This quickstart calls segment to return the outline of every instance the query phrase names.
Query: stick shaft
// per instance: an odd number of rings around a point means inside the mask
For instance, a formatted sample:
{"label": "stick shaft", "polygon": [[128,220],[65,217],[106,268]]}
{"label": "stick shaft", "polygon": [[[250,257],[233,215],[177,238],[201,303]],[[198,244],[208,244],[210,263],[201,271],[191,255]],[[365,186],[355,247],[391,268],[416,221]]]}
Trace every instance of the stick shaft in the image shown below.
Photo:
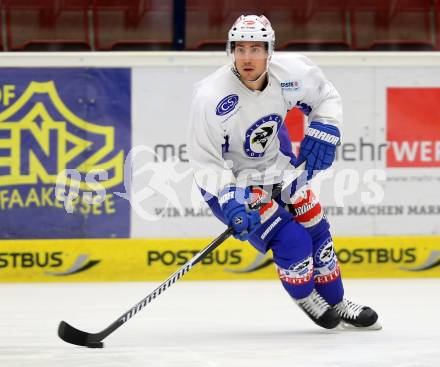
{"label": "stick shaft", "polygon": [[175,272],[160,285],[152,292],[146,297],[135,305],[132,309],[121,316],[123,323],[127,321],[146,306],[154,299],[161,294],[177,281],[190,271],[192,267],[202,260],[219,246],[228,238],[232,235],[233,232],[232,228],[229,228],[220,235],[202,250]]}

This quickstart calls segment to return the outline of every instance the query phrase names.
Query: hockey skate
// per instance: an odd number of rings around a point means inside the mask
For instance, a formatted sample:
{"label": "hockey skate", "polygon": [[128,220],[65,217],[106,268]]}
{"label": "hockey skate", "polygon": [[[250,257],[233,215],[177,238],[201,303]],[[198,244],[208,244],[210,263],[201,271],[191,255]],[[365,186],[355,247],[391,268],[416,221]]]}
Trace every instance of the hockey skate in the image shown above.
{"label": "hockey skate", "polygon": [[378,315],[374,310],[367,306],[359,305],[351,301],[344,298],[341,302],[335,305],[334,308],[341,317],[340,329],[374,330],[379,330],[383,328],[378,321]]}
{"label": "hockey skate", "polygon": [[295,301],[299,306],[310,318],[314,322],[318,325],[324,328],[328,329],[332,329],[338,326],[341,320],[341,317],[336,310],[335,310],[320,296],[318,292],[314,289],[310,295],[301,299]]}

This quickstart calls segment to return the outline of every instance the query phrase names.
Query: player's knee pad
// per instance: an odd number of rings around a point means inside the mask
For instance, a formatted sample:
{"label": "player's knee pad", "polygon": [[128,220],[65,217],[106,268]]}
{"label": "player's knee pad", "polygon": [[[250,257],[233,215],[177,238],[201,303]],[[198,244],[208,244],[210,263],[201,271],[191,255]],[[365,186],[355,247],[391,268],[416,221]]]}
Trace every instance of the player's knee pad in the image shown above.
{"label": "player's knee pad", "polygon": [[298,299],[308,296],[313,289],[314,280],[313,282],[314,267],[312,255],[312,241],[309,235],[303,227],[294,221],[289,221],[272,239],[270,247],[273,253],[273,259],[276,265],[279,277],[284,287],[293,298]]}
{"label": "player's knee pad", "polygon": [[302,225],[303,225],[314,241],[320,237],[330,235],[329,230],[330,226],[319,202],[309,187],[298,191],[292,198],[292,204],[289,205],[289,209],[292,213],[295,221]]}
{"label": "player's knee pad", "polygon": [[318,200],[309,187],[305,187],[300,189],[292,196],[291,200],[291,204],[289,205],[289,209],[292,213],[296,222],[302,224],[305,228],[309,228],[314,226],[320,222],[324,217],[324,213]]}
{"label": "player's knee pad", "polygon": [[259,251],[265,253],[268,249],[272,240],[283,227],[283,226],[292,221],[292,214],[279,205],[275,200],[269,200],[268,193],[259,187],[253,187],[251,191],[253,195],[253,201],[262,201],[267,203],[260,208],[259,211],[261,219],[261,224],[249,237],[248,241]]}

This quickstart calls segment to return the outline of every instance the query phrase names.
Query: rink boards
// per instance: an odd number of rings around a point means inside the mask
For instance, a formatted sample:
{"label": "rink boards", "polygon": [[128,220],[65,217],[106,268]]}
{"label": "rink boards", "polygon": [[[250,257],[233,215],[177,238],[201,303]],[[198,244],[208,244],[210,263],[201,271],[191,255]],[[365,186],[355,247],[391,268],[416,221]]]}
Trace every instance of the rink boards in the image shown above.
{"label": "rink boards", "polygon": [[[0,242],[0,282],[31,282],[124,281],[162,281],[183,265],[212,240],[208,238],[200,239],[126,239],[44,240],[17,240]],[[343,276],[347,278],[427,278],[440,277],[440,237],[435,236],[412,237],[339,237],[334,240]],[[258,253],[250,244],[230,239],[193,268],[184,278],[190,280],[257,280],[276,279],[275,269],[269,253],[265,256]]]}
{"label": "rink boards", "polygon": [[[163,280],[225,229],[203,202],[194,181],[186,144],[193,85],[229,60],[221,53],[142,53],[61,53],[3,54],[0,63],[0,263],[0,282],[18,282]],[[334,165],[313,180],[312,185],[330,220],[343,275],[347,277],[439,277],[440,229],[440,198],[438,194],[440,172],[440,53],[309,53],[309,57],[319,65],[341,94],[344,106],[343,139]],[[249,245],[230,241],[190,272],[187,279],[274,279],[276,275],[270,259],[258,255]],[[297,148],[304,132],[306,118],[293,108],[285,118],[293,149]],[[290,53],[277,53],[274,58],[289,57]]]}

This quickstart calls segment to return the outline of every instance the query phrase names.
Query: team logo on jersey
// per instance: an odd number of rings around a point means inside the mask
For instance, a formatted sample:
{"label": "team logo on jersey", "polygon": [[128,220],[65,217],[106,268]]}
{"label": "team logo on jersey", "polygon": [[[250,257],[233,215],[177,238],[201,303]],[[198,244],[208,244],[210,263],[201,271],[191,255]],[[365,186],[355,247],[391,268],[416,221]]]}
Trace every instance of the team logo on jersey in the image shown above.
{"label": "team logo on jersey", "polygon": [[249,157],[263,157],[266,149],[275,137],[282,122],[282,116],[275,114],[271,114],[262,118],[257,121],[247,130],[244,145],[244,149],[246,153]]}
{"label": "team logo on jersey", "polygon": [[223,116],[227,114],[233,110],[237,104],[239,100],[239,96],[235,94],[231,94],[223,98],[218,104],[216,108],[216,115],[221,116]]}

